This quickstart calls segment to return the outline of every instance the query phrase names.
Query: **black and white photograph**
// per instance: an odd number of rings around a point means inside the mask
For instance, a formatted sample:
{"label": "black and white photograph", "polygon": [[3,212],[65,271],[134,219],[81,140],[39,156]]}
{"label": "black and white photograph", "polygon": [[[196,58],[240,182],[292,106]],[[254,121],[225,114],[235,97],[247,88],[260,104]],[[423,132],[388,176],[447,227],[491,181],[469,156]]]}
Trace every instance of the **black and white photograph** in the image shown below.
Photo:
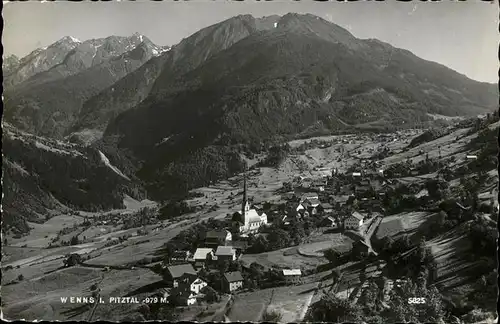
{"label": "black and white photograph", "polygon": [[2,148],[1,312],[3,320],[37,321],[186,322],[355,323],[372,324],[395,323],[498,323],[497,249],[499,202],[498,150],[499,118],[499,1],[246,1],[204,0],[182,1],[60,1],[3,1],[2,64],[3,85]]}

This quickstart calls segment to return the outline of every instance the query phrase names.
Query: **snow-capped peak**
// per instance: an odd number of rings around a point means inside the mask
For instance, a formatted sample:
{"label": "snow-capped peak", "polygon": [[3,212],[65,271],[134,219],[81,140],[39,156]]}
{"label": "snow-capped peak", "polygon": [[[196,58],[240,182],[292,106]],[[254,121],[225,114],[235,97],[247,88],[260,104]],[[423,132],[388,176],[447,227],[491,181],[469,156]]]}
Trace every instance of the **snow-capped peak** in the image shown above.
{"label": "snow-capped peak", "polygon": [[82,42],[78,39],[74,37],[70,36],[69,37],[73,42],[77,43],[81,43]]}
{"label": "snow-capped peak", "polygon": [[165,52],[167,52],[171,50],[171,47],[167,46],[163,47],[154,46],[156,47],[152,50],[152,54],[155,56],[158,56]]}

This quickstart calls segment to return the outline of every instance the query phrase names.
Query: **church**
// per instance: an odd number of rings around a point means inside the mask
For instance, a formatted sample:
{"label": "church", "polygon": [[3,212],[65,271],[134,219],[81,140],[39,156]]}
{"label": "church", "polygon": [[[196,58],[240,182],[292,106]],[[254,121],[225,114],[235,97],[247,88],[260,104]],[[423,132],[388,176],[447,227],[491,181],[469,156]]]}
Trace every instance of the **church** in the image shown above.
{"label": "church", "polygon": [[244,176],[244,184],[242,206],[241,211],[235,213],[233,219],[237,224],[240,234],[244,234],[257,233],[260,226],[267,224],[267,215],[263,212],[259,214],[256,209],[250,209],[250,205],[248,201],[247,195],[246,174]]}

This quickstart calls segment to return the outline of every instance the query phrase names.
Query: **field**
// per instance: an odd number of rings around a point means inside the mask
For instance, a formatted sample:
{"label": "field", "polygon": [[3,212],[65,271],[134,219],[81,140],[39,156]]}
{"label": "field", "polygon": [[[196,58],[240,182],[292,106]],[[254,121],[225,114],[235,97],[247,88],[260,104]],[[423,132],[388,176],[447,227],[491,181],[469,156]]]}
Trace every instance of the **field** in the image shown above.
{"label": "field", "polygon": [[267,289],[253,292],[238,294],[235,298],[235,300],[227,317],[231,321],[247,321],[256,322],[261,321],[262,315],[267,311],[278,311],[283,315],[282,322],[297,322],[302,320],[316,290],[318,283],[312,283],[303,285]]}
{"label": "field", "polygon": [[[120,270],[104,272],[100,269],[96,269],[80,267],[74,267],[60,270],[44,276],[16,284],[3,287],[3,301],[7,306],[2,309],[7,319],[11,314],[29,321],[36,320],[62,320],[70,318],[74,320],[86,320],[89,308],[74,304],[65,304],[61,302],[61,297],[79,297],[90,296],[90,285],[102,281],[100,286],[102,290],[101,294],[105,300],[112,296],[122,296],[138,288],[157,282],[162,278],[147,269],[127,270]],[[107,315],[111,308],[115,314],[122,316],[130,311],[130,304],[117,305],[101,304],[97,309],[94,319],[102,317],[111,320]],[[113,319],[118,320],[120,316]]]}
{"label": "field", "polygon": [[300,254],[297,247],[293,247],[280,250],[257,254],[244,254],[240,259],[245,266],[249,266],[251,263],[256,262],[265,267],[268,268],[275,266],[283,268],[315,269],[317,266],[326,262],[325,257],[309,256],[305,256]]}
{"label": "field", "polygon": [[384,217],[377,230],[374,235],[379,239],[380,239],[386,236],[394,236],[405,233],[410,234],[414,233],[429,217],[433,217],[431,213],[421,212],[412,212],[408,213],[403,213]]}

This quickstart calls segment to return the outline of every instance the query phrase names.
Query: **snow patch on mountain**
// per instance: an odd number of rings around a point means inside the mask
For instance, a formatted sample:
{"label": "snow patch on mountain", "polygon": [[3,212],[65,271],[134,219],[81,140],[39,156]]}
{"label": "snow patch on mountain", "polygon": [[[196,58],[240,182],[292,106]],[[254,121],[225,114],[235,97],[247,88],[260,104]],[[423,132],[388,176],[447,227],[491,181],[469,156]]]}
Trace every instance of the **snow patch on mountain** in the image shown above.
{"label": "snow patch on mountain", "polygon": [[130,178],[129,178],[125,175],[117,168],[111,164],[108,158],[99,150],[99,152],[102,162],[113,171],[117,174],[121,176],[123,178],[130,181]]}
{"label": "snow patch on mountain", "polygon": [[82,42],[78,39],[74,37],[70,36],[69,37],[72,41],[77,43],[81,43]]}
{"label": "snow patch on mountain", "polygon": [[38,141],[35,141],[35,145],[37,148],[52,152],[54,153],[66,155],[71,155],[71,152],[64,150],[59,149],[51,147],[48,146]]}

